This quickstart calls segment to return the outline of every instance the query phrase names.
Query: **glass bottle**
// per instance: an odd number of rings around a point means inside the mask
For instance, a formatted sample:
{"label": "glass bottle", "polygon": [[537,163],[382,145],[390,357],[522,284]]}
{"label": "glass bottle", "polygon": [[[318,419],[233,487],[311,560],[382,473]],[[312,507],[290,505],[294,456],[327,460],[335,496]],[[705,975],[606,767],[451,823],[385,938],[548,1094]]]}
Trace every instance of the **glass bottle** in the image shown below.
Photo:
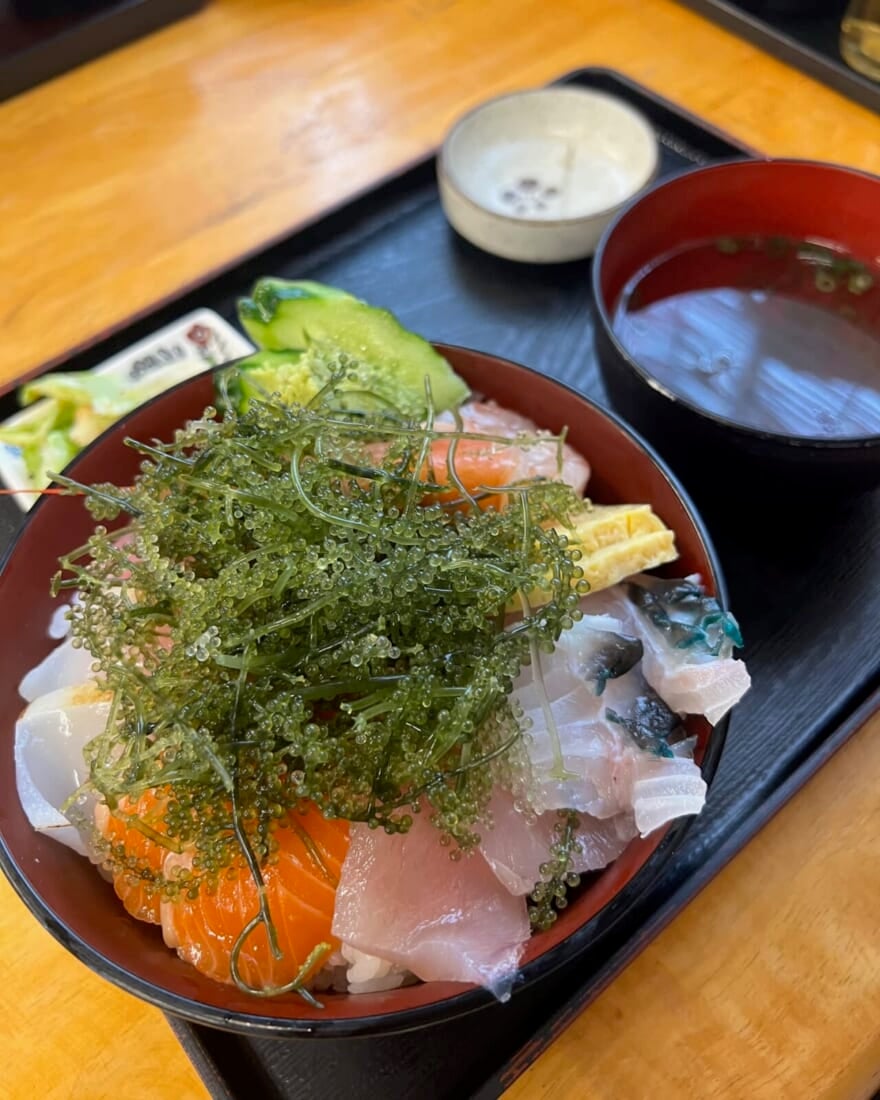
{"label": "glass bottle", "polygon": [[840,49],[844,59],[850,67],[876,81],[880,81],[880,0],[851,0],[841,25]]}

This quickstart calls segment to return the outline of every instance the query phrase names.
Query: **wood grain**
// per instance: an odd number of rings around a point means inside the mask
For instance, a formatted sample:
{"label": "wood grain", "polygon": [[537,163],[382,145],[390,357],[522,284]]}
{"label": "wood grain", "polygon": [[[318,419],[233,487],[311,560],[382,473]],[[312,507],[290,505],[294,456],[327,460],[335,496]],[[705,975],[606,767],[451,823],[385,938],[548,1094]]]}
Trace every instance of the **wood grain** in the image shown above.
{"label": "wood grain", "polygon": [[0,955],[3,965],[3,979],[0,983],[0,1014],[7,1055],[0,1077],[0,1097],[4,1100],[176,1100],[206,1100],[205,1088],[160,1012],[98,977],[72,956],[33,919],[6,880],[0,876]]}
{"label": "wood grain", "polygon": [[[0,106],[0,383],[20,377],[132,316],[434,146],[456,113],[495,92],[545,81],[584,63],[616,67],[768,153],[822,158],[880,171],[878,118],[667,0],[559,0],[553,5],[524,0],[215,0],[201,14]],[[790,1097],[867,1097],[880,1069],[876,1012],[880,965],[876,936],[880,827],[875,778],[880,772],[880,718],[865,729],[511,1090],[514,1097]],[[0,883],[0,1005],[12,1056],[0,1076],[0,1096],[14,1100],[115,1097],[201,1099],[207,1095],[159,1013],[94,976],[37,926],[5,883]]]}
{"label": "wood grain", "polygon": [[638,1100],[656,1097],[695,1100],[810,1098],[853,1100],[871,1097],[880,1083],[880,1033],[876,1025],[880,988],[880,940],[877,935],[877,899],[880,895],[880,797],[872,777],[880,765],[880,715],[876,715],[849,743],[506,1093],[507,1100]]}
{"label": "wood grain", "polygon": [[596,63],[619,68],[761,149],[777,155],[815,156],[880,170],[877,117],[668,0],[560,0],[550,6],[535,0],[348,0],[215,0],[203,12],[0,106],[0,384],[58,358],[277,235],[310,213],[327,206],[435,146],[454,115],[491,93],[546,81],[573,67]]}

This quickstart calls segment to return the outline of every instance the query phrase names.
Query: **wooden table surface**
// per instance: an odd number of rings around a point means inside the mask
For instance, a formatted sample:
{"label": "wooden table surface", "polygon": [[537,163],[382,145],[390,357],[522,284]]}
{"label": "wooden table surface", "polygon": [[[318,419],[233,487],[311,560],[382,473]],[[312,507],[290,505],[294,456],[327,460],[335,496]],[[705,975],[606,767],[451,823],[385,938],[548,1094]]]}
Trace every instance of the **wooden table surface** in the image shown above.
{"label": "wooden table surface", "polygon": [[[0,385],[54,362],[154,304],[432,148],[454,116],[490,94],[539,83],[587,63],[617,68],[766,153],[832,160],[880,172],[880,123],[876,116],[667,0],[316,0],[216,0],[195,16],[0,106]],[[880,719],[877,715],[509,1091],[512,1098],[824,1098],[869,1097],[880,1081],[880,940],[876,912],[880,889]],[[205,1091],[159,1013],[89,973],[32,920],[4,881],[0,886],[0,1002],[8,1055],[0,1080],[0,1097],[204,1100]]]}

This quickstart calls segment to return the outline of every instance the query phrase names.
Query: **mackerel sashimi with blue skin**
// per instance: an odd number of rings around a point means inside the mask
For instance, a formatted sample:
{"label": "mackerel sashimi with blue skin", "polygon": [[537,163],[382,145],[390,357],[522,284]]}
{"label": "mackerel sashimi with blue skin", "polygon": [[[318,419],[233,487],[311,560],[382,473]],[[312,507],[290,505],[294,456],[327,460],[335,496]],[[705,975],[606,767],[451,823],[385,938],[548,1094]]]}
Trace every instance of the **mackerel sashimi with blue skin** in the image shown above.
{"label": "mackerel sashimi with blue skin", "polygon": [[217,408],[179,429],[172,442],[132,441],[144,459],[130,486],[61,484],[84,495],[97,524],[89,542],[63,557],[53,586],[68,611],[50,624],[59,646],[23,680],[15,749],[19,793],[31,823],[101,865],[131,916],[154,923],[170,949],[212,978],[261,997],[357,994],[421,980],[479,983],[506,1000],[531,935],[551,925],[582,874],[607,866],[636,838],[701,809],[707,791],[682,721],[690,713],[718,722],[749,686],[736,621],[704,593],[698,577],[664,581],[647,572],[676,559],[674,535],[644,501],[594,506],[585,496],[591,468],[562,436],[471,392],[442,355],[386,312],[321,284],[262,280],[241,307],[242,322],[261,350],[217,376]]}

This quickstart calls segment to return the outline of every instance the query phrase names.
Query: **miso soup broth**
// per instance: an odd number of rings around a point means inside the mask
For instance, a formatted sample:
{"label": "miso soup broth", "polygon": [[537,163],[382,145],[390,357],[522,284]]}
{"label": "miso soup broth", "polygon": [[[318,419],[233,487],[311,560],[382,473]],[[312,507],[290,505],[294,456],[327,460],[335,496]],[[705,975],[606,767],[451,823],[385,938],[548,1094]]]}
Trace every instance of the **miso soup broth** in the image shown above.
{"label": "miso soup broth", "polygon": [[625,287],[614,311],[613,330],[628,353],[668,390],[709,412],[760,430],[817,439],[850,438],[880,434],[880,268],[823,244],[772,237],[746,237],[697,242],[667,254],[640,271]]}

